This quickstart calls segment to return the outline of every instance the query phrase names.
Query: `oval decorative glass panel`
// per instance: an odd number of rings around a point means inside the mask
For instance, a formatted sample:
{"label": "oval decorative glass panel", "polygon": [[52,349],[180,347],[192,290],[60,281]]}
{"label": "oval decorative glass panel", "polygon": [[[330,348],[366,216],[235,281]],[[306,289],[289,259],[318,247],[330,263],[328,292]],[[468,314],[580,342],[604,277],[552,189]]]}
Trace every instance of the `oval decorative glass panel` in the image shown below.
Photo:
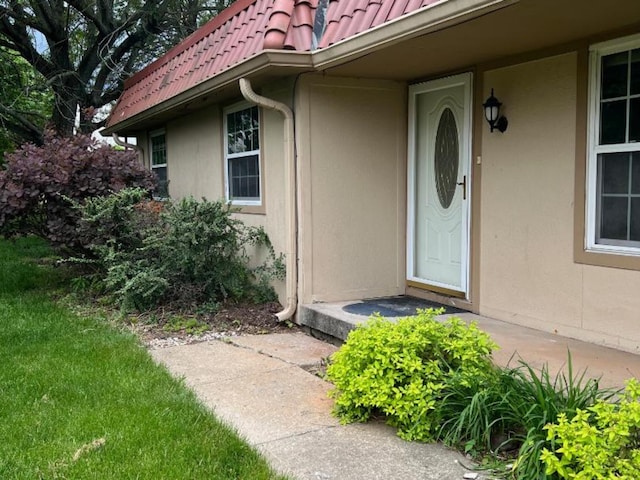
{"label": "oval decorative glass panel", "polygon": [[452,202],[456,189],[459,164],[459,153],[458,130],[454,114],[450,108],[445,108],[442,113],[439,120],[435,141],[434,164],[435,181],[438,197],[441,204],[444,209],[448,209]]}

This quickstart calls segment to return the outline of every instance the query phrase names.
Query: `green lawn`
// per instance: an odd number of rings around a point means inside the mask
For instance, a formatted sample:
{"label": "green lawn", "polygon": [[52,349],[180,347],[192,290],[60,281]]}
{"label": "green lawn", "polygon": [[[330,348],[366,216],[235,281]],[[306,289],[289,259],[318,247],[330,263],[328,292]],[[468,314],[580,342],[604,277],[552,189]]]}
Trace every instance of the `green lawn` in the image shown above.
{"label": "green lawn", "polygon": [[174,380],[164,369],[156,365],[132,335],[119,332],[97,319],[79,317],[51,301],[47,291],[60,286],[61,279],[55,269],[42,267],[35,260],[48,254],[46,246],[34,239],[20,239],[15,244],[0,238],[0,479],[252,479],[285,479],[274,474],[263,459],[249,446],[216,420],[179,381]]}

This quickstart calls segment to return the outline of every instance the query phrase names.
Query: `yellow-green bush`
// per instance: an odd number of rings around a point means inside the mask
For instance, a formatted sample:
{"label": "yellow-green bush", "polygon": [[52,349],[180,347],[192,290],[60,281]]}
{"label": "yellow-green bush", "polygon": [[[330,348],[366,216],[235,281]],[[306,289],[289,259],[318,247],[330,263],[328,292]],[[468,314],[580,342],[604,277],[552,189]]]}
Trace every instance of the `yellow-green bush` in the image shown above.
{"label": "yellow-green bush", "polygon": [[624,394],[619,403],[612,403],[600,400],[587,409],[579,410],[571,420],[563,413],[558,416],[557,423],[547,425],[548,440],[552,443],[552,449],[544,449],[541,458],[547,468],[547,475],[557,474],[561,479],[590,480],[612,479],[635,480],[640,479],[640,383],[635,379],[630,379],[627,384]]}
{"label": "yellow-green bush", "polygon": [[441,420],[441,400],[453,386],[476,384],[480,378],[493,376],[495,372],[490,357],[495,345],[487,334],[481,331],[474,325],[467,326],[462,320],[454,318],[441,322],[433,318],[440,312],[430,309],[419,311],[418,316],[403,318],[394,323],[377,315],[351,332],[343,346],[333,356],[327,372],[328,378],[336,385],[332,394],[336,400],[335,412],[343,422],[365,421],[377,413],[385,414],[389,424],[398,428],[398,434],[404,439],[426,441],[433,440]]}

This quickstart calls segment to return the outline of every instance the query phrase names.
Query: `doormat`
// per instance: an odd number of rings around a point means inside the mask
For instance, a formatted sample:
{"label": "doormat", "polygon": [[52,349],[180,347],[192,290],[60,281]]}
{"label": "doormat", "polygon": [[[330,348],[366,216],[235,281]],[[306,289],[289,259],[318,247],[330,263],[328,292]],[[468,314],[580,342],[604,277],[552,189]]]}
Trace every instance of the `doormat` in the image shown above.
{"label": "doormat", "polygon": [[417,315],[417,309],[440,308],[445,308],[445,314],[465,313],[466,311],[459,308],[413,297],[403,296],[363,300],[362,302],[350,304],[343,307],[343,311],[353,314],[365,316],[370,316],[375,313],[378,313],[384,317],[403,317]]}

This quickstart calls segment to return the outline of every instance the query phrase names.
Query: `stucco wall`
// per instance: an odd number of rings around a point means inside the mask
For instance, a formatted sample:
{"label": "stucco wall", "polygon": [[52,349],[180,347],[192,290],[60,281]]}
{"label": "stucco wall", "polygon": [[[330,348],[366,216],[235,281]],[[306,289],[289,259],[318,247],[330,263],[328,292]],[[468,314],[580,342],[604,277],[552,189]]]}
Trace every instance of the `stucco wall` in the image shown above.
{"label": "stucco wall", "polygon": [[301,255],[303,266],[300,277],[301,299],[303,303],[318,301],[335,301],[404,293],[406,174],[406,85],[402,83],[329,78],[309,74],[299,81],[296,112],[298,156],[301,179],[301,201],[303,221],[300,232]]}
{"label": "stucco wall", "polygon": [[222,151],[222,117],[221,110],[218,105],[214,105],[168,123],[166,127],[169,191],[172,198],[179,198],[191,195],[197,198],[205,197],[210,200],[217,200],[223,198],[222,163],[221,159]]}
{"label": "stucco wall", "polygon": [[484,126],[482,133],[481,236],[480,285],[480,314],[565,335],[636,351],[640,344],[639,297],[640,272],[578,264],[573,261],[574,179],[576,164],[577,53],[563,55],[484,72],[484,90],[495,89],[496,96],[504,103],[504,112],[510,122],[506,134],[492,133]]}

